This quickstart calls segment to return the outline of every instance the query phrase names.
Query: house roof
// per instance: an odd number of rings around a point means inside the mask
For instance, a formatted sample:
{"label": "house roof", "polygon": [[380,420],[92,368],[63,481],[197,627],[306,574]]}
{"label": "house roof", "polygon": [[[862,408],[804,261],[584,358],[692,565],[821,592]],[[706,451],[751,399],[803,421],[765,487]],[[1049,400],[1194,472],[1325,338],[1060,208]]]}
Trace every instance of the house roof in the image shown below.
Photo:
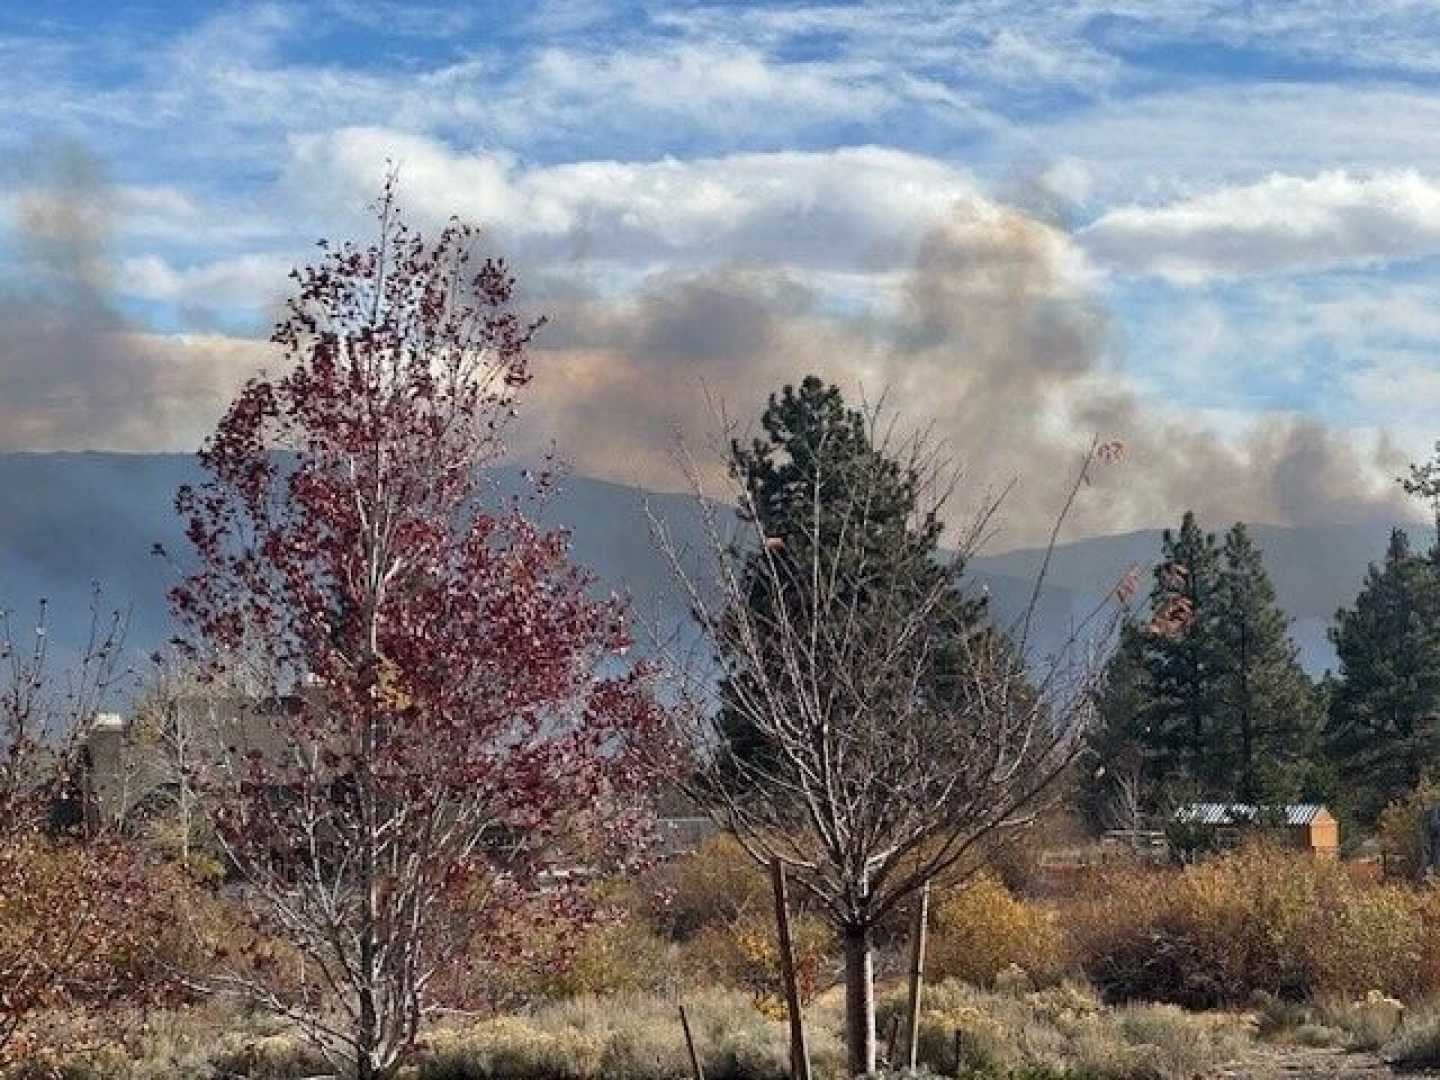
{"label": "house roof", "polygon": [[[1260,811],[1254,804],[1206,802],[1198,802],[1179,806],[1173,816],[1175,821],[1190,824],[1220,826],[1245,824],[1255,820]],[[1312,803],[1302,803],[1273,808],[1283,813],[1285,826],[1305,826],[1320,820],[1328,820],[1330,816],[1324,805]]]}

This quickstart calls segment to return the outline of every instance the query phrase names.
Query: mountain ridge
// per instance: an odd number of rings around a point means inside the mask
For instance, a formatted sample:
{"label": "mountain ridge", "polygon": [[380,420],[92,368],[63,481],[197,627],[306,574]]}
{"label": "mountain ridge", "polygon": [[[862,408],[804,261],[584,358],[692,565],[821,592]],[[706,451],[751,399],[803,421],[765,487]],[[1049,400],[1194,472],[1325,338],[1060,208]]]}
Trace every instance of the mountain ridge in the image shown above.
{"label": "mountain ridge", "polygon": [[[130,651],[142,656],[172,636],[164,594],[177,577],[174,566],[150,554],[155,542],[178,554],[186,547],[172,503],[177,486],[202,478],[193,455],[66,451],[0,453],[0,608],[9,608],[18,624],[41,597],[47,599],[59,641],[73,648],[81,641],[93,583],[100,585],[103,606],[130,611]],[[638,617],[671,625],[685,617],[662,559],[652,546],[642,508],[647,503],[675,529],[681,544],[704,544],[698,511],[692,496],[652,492],[623,484],[566,473],[553,496],[540,505],[539,521],[570,530],[574,556],[606,585],[628,594]],[[1336,608],[1352,601],[1369,563],[1383,555],[1389,524],[1251,527],[1286,611],[1294,620],[1294,633],[1307,668],[1315,674],[1334,663],[1324,631]],[[1161,530],[1141,530],[1065,541],[1053,553],[1036,616],[1038,648],[1058,647],[1072,625],[1100,603],[1130,566],[1149,567],[1159,556]],[[966,571],[973,588],[989,596],[994,618],[1002,626],[1022,612],[1045,554],[1033,548],[975,555]],[[519,470],[499,470],[499,490],[513,495],[523,487]],[[1411,529],[1416,546],[1433,541],[1433,530]]]}

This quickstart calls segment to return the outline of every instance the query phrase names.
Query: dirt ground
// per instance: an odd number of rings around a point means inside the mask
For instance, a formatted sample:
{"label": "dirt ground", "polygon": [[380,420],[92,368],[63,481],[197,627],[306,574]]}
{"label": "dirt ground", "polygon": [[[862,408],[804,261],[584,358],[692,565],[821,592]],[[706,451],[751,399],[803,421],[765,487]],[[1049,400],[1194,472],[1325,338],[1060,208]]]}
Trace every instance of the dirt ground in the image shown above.
{"label": "dirt ground", "polygon": [[1396,1080],[1400,1077],[1440,1076],[1436,1071],[1402,1072],[1392,1069],[1375,1053],[1287,1046],[1268,1046],[1258,1045],[1244,1058],[1226,1065],[1208,1075],[1207,1080]]}

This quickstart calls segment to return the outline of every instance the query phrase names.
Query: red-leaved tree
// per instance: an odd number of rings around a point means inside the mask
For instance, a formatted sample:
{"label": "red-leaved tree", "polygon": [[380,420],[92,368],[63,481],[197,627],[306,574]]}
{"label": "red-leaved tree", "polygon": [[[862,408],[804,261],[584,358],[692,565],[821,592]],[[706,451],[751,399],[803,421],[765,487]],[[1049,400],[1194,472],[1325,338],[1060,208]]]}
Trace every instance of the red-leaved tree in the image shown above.
{"label": "red-leaved tree", "polygon": [[[261,928],[281,944],[238,959],[220,984],[293,1018],[339,1071],[364,1078],[389,1076],[402,1063],[439,991],[473,954],[473,942],[453,914],[503,910],[529,895],[544,857],[588,862],[625,849],[641,832],[642,758],[661,729],[645,670],[625,660],[629,640],[622,603],[592,598],[589,578],[570,563],[565,534],[541,531],[487,479],[520,390],[530,379],[526,348],[537,325],[516,315],[512,281],[502,262],[472,260],[475,231],[454,221],[430,243],[400,221],[392,179],[378,204],[379,239],[327,250],[318,266],[295,274],[299,288],[273,338],[290,369],[280,378],[258,377],[245,387],[199,455],[208,479],[176,496],[200,565],[173,592],[173,607],[207,656],[241,655],[264,655],[271,701],[222,717],[221,751],[201,769],[203,797]],[[586,837],[570,836],[572,823],[584,822]]]}

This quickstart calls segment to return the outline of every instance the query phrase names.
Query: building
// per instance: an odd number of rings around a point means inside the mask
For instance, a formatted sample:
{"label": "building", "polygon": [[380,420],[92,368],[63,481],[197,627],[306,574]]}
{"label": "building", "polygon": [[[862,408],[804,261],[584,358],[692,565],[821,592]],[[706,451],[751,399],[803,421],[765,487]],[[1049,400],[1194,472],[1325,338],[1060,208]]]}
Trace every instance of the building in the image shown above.
{"label": "building", "polygon": [[92,828],[109,828],[175,802],[191,771],[227,760],[240,762],[255,752],[277,760],[285,755],[284,731],[275,722],[275,717],[295,714],[301,706],[301,697],[293,695],[275,698],[252,699],[239,696],[182,698],[170,704],[163,721],[141,728],[135,719],[109,713],[98,713],[87,728],[82,745],[81,764],[86,823]]}
{"label": "building", "polygon": [[1340,850],[1339,822],[1325,807],[1319,804],[1296,804],[1268,807],[1239,803],[1199,802],[1181,805],[1172,816],[1172,822],[1202,842],[1199,847],[1224,849],[1236,846],[1246,837],[1258,831],[1286,847],[1306,852],[1321,858],[1338,858]]}

